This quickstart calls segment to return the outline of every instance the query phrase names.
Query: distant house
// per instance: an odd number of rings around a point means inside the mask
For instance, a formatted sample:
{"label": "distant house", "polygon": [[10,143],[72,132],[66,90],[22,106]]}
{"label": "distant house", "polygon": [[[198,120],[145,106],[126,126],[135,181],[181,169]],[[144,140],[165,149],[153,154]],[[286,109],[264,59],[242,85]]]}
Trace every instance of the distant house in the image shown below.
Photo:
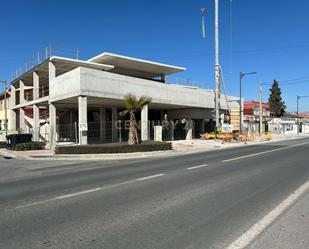
{"label": "distant house", "polygon": [[307,113],[300,113],[299,116],[302,120],[303,119],[309,120],[309,114]]}
{"label": "distant house", "polygon": [[287,117],[284,117],[280,118],[275,118],[271,119],[268,123],[268,130],[275,134],[297,134],[297,119],[295,118]]}
{"label": "distant house", "polygon": [[[244,126],[247,130],[252,131],[259,131],[260,108],[260,103],[257,101],[245,101],[244,104]],[[262,131],[268,130],[267,129],[267,123],[270,119],[270,107],[269,103],[262,103],[262,120],[263,124]]]}

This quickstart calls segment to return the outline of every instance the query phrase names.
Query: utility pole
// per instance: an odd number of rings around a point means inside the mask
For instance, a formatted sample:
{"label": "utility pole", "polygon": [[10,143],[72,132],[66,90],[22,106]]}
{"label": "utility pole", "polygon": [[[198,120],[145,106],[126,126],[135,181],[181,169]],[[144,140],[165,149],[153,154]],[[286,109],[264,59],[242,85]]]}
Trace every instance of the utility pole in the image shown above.
{"label": "utility pole", "polygon": [[262,81],[260,81],[259,97],[259,132],[260,136],[261,136],[263,129],[263,114],[262,99]]}
{"label": "utility pole", "polygon": [[242,92],[242,82],[243,78],[247,75],[253,75],[257,74],[257,72],[253,72],[245,73],[240,72],[240,83],[239,81],[240,98],[239,102],[240,106],[240,112],[239,110],[240,120],[239,118],[240,122],[239,124],[240,126],[240,134],[242,134],[243,118],[243,109]]}
{"label": "utility pole", "polygon": [[309,97],[309,96],[297,96],[297,135],[299,135],[300,126],[299,113],[299,101],[301,98],[305,98]]}
{"label": "utility pole", "polygon": [[215,134],[217,134],[217,131],[220,126],[220,111],[219,113],[220,105],[220,83],[221,73],[219,61],[219,0],[215,0],[215,77],[216,83],[215,102],[215,117],[216,129]]}

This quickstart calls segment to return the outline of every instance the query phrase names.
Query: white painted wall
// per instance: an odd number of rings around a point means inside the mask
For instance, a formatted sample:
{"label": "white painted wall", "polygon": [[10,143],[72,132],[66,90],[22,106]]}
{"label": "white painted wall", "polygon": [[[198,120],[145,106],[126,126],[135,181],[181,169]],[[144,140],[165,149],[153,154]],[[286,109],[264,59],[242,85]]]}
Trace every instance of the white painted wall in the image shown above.
{"label": "white painted wall", "polygon": [[302,133],[307,134],[309,134],[309,125],[303,125],[302,128]]}

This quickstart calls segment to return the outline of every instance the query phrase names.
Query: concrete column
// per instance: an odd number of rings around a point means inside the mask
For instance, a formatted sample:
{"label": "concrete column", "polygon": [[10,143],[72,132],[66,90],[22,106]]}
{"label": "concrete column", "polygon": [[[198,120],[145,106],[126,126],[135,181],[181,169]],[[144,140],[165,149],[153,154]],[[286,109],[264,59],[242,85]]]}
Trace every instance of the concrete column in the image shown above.
{"label": "concrete column", "polygon": [[40,134],[40,127],[39,110],[39,106],[37,105],[33,105],[33,140],[35,141],[39,141],[40,139],[39,132]]}
{"label": "concrete column", "polygon": [[145,105],[142,110],[141,113],[141,139],[142,141],[146,141],[149,140],[149,132],[148,115],[148,105]]}
{"label": "concrete column", "polygon": [[25,112],[23,108],[20,108],[19,111],[19,116],[20,132],[22,133],[26,133],[26,129],[25,116]]}
{"label": "concrete column", "polygon": [[[87,124],[87,97],[85,96],[79,96],[78,99],[78,114],[79,130],[81,126],[81,124]],[[89,142],[88,141],[87,131],[79,131],[79,144],[81,145],[85,145]]]}
{"label": "concrete column", "polygon": [[[23,108],[20,108],[19,111],[19,128],[21,133],[25,133],[26,131],[25,116],[25,112]],[[20,87],[19,86],[20,92],[20,102],[19,102],[22,106],[25,102],[25,97],[24,86],[24,82],[21,80],[19,81]]]}
{"label": "concrete column", "polygon": [[19,81],[20,85],[20,104],[24,104],[25,102],[24,86],[24,82],[21,80]]}
{"label": "concrete column", "polygon": [[117,107],[112,107],[112,142],[118,142],[118,132],[117,128],[118,114]]}
{"label": "concrete column", "polygon": [[15,107],[16,103],[16,90],[14,86],[12,84],[11,87],[11,91],[10,102],[8,106],[7,105],[9,116],[10,114],[10,120],[5,122],[8,122],[8,126],[7,124],[8,130],[15,131],[16,131],[16,112],[13,108]]}
{"label": "concrete column", "polygon": [[162,74],[160,75],[161,81],[161,82],[165,83],[166,82],[166,78],[164,74]]}
{"label": "concrete column", "polygon": [[50,148],[54,148],[56,146],[57,138],[57,131],[56,126],[57,128],[57,123],[56,108],[54,104],[50,103],[49,106],[49,140]]}
{"label": "concrete column", "polygon": [[37,73],[35,72],[33,72],[33,99],[35,100],[39,98],[39,77]]}
{"label": "concrete column", "polygon": [[102,142],[106,142],[106,109],[104,107],[100,107],[100,141]]}
{"label": "concrete column", "polygon": [[186,128],[185,126],[186,130],[186,140],[192,140],[193,138],[193,123],[191,119],[187,120],[186,121]]}
{"label": "concrete column", "polygon": [[49,81],[50,81],[56,77],[56,68],[54,63],[50,62],[49,63]]}

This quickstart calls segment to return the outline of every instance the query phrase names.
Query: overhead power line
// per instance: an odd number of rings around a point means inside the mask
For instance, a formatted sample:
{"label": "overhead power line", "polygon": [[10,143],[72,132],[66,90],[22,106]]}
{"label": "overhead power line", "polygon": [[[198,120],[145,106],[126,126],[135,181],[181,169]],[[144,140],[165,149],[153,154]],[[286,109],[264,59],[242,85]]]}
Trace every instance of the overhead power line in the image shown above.
{"label": "overhead power line", "polygon": [[[298,79],[304,79],[302,80],[290,80],[282,81],[278,80],[279,84],[282,86],[287,86],[292,85],[303,84],[308,83],[309,86],[309,78],[305,77],[301,78]],[[271,85],[274,83],[272,82],[267,82],[262,85]]]}

